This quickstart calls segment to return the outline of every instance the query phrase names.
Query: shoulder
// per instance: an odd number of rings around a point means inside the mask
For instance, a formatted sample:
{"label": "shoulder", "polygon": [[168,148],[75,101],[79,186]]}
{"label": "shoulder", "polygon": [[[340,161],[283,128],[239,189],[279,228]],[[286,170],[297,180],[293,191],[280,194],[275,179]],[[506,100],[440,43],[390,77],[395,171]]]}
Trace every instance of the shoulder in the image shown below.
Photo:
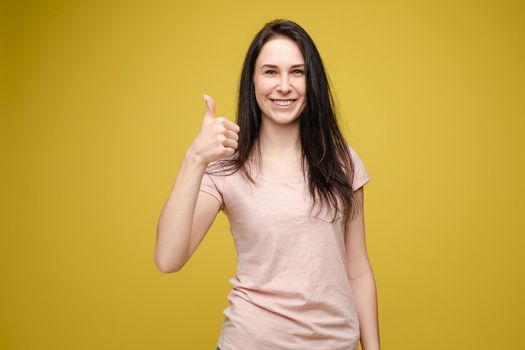
{"label": "shoulder", "polygon": [[218,181],[222,182],[226,180],[226,178],[230,177],[237,171],[232,171],[235,159],[235,153],[234,155],[219,159],[211,162],[207,165],[205,173],[209,176]]}
{"label": "shoulder", "polygon": [[361,164],[362,162],[362,160],[360,156],[356,150],[349,144],[347,143],[346,145],[350,155],[354,164]]}
{"label": "shoulder", "polygon": [[353,147],[348,143],[346,143],[347,150],[348,150],[351,156],[353,156],[357,154],[357,153]]}

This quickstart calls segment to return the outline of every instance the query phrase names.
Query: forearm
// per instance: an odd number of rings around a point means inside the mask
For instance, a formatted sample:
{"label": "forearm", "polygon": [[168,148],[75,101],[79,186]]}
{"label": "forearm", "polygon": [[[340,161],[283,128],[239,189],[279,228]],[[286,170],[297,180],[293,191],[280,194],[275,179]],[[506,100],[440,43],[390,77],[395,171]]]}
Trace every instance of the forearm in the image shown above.
{"label": "forearm", "polygon": [[184,265],[190,244],[192,224],[196,203],[202,178],[206,165],[193,155],[190,148],[183,160],[172,189],[166,202],[158,222],[157,233],[157,243],[155,255],[156,263],[159,268],[166,272],[176,271]]}
{"label": "forearm", "polygon": [[350,280],[352,292],[357,310],[361,336],[361,346],[363,350],[380,350],[380,344],[378,320],[378,312],[376,290],[373,272],[370,268],[369,272],[368,272]]}

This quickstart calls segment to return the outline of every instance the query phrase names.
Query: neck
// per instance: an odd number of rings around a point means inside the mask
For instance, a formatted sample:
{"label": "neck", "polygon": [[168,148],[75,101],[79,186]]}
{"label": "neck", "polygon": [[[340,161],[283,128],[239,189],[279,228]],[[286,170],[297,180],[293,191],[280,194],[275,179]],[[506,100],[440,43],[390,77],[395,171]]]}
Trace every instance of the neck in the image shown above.
{"label": "neck", "polygon": [[259,138],[260,145],[263,158],[280,159],[296,159],[301,157],[302,149],[300,137],[299,121],[297,118],[293,123],[285,124],[279,124],[263,117]]}

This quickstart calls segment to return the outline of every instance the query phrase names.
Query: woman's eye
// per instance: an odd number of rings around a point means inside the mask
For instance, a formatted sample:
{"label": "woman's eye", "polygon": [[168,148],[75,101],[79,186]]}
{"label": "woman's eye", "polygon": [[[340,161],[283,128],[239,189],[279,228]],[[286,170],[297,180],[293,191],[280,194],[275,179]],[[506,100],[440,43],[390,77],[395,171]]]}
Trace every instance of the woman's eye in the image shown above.
{"label": "woman's eye", "polygon": [[[295,69],[297,70],[292,71],[293,73],[304,74],[304,71],[300,69]],[[272,75],[277,72],[274,70],[269,70],[265,71],[265,74],[270,74]]]}

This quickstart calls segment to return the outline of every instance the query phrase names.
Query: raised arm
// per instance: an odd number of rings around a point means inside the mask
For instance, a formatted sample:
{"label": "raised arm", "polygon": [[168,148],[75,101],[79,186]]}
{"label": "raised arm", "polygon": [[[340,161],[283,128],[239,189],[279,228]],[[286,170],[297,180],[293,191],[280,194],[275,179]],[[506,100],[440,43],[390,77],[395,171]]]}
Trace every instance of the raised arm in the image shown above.
{"label": "raised arm", "polygon": [[219,203],[214,197],[207,193],[199,190],[206,167],[211,162],[232,155],[237,147],[239,126],[223,117],[215,117],[215,105],[212,97],[206,97],[206,112],[200,132],[186,153],[171,191],[160,215],[157,227],[157,239],[155,253],[155,262],[160,271],[167,273],[179,271],[186,263],[204,237],[219,211]]}

